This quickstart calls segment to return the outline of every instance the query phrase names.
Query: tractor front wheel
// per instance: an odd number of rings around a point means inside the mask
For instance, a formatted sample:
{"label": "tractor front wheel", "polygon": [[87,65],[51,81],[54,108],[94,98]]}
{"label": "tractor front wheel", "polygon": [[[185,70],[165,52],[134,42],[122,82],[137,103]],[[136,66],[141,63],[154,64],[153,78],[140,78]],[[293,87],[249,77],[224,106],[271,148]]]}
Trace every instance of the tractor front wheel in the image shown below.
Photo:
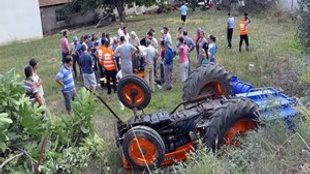
{"label": "tractor front wheel", "polygon": [[133,168],[139,170],[143,170],[147,168],[152,169],[158,166],[163,162],[164,158],[165,150],[165,146],[163,141],[160,135],[153,129],[149,127],[145,126],[135,126],[128,131],[125,135],[123,143],[123,152],[125,157]]}

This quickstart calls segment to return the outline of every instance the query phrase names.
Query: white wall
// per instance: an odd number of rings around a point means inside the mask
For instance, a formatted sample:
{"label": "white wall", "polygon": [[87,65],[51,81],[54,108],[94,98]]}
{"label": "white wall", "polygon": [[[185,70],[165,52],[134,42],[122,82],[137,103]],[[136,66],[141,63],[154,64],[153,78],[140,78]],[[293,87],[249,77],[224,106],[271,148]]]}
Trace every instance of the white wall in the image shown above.
{"label": "white wall", "polygon": [[32,39],[42,38],[43,36],[41,21],[39,5],[39,0],[1,0],[0,9],[0,44],[8,44],[9,42],[16,41]]}

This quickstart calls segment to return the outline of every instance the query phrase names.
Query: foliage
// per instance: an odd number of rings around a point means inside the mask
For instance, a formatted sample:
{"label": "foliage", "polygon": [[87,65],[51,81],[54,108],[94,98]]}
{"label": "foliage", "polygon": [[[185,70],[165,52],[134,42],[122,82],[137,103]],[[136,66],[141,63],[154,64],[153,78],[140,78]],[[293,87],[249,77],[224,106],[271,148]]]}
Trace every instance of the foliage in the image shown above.
{"label": "foliage", "polygon": [[[92,119],[94,115],[94,97],[85,89],[80,90],[73,105],[75,116],[69,117],[67,116],[58,118],[53,116],[43,107],[39,108],[31,106],[29,98],[25,97],[23,88],[13,70],[12,70],[0,76],[0,98],[1,96],[0,111],[0,172],[7,173],[33,173],[38,159],[41,147],[41,141],[42,137],[48,137],[43,160],[45,162],[40,167],[40,172],[51,173],[61,170],[67,173],[76,173],[81,168],[86,167],[89,159],[94,158],[102,158],[105,151],[105,142],[95,134],[94,128],[92,123]],[[41,114],[43,110],[47,111],[46,117]]]}
{"label": "foliage", "polygon": [[156,0],[117,0],[119,1],[111,0],[76,0],[78,1],[73,1],[67,4],[65,8],[67,12],[84,12],[97,9],[97,8],[101,8],[105,9],[105,12],[109,14],[110,13],[112,13],[114,9],[117,9],[120,19],[120,21],[124,22],[125,20],[125,5],[129,5],[134,3],[139,6],[143,5],[150,6],[156,3]]}
{"label": "foliage", "polygon": [[310,0],[300,0],[299,3],[300,8],[299,11],[298,26],[297,35],[299,39],[301,44],[303,45],[304,49],[305,52],[310,53],[309,47],[310,43],[310,5]]}
{"label": "foliage", "polygon": [[245,6],[241,5],[238,10],[241,12],[245,12],[253,14],[258,14],[263,12],[267,12],[271,9],[273,9],[277,1],[278,0],[244,0],[244,5]]}

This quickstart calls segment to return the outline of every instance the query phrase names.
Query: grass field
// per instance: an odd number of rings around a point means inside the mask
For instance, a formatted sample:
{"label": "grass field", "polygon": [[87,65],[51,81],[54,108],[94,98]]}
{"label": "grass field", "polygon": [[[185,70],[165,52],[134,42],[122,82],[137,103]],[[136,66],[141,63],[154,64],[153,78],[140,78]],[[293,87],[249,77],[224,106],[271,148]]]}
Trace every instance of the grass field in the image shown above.
{"label": "grass field", "polygon": [[[291,75],[303,67],[291,60],[303,57],[294,35],[297,28],[292,22],[286,21],[281,22],[274,18],[267,18],[252,16],[252,22],[249,27],[250,51],[239,53],[238,48],[238,43],[239,39],[237,25],[242,16],[235,13],[235,29],[233,37],[233,48],[228,50],[226,40],[226,22],[227,18],[226,13],[215,11],[209,11],[205,12],[198,12],[188,15],[188,21],[183,28],[189,32],[189,36],[195,39],[196,35],[196,28],[201,27],[207,35],[211,34],[217,37],[218,53],[217,51],[216,61],[223,65],[233,74],[237,75],[243,80],[249,82],[258,87],[269,86],[281,87],[287,91],[291,95],[298,96],[303,95],[304,91],[297,91],[298,81],[292,80]],[[23,78],[23,68],[27,65],[30,58],[34,57],[39,60],[39,75],[43,80],[43,84],[47,105],[53,114],[60,116],[65,115],[65,110],[62,97],[59,86],[55,83],[55,76],[61,65],[61,55],[59,47],[59,41],[62,35],[58,34],[39,40],[33,41],[26,43],[15,43],[0,47],[0,75],[14,67],[19,75]],[[173,12],[167,14],[136,16],[132,18],[127,18],[127,26],[129,31],[135,31],[140,38],[152,27],[156,30],[156,37],[159,37],[159,33],[163,26],[167,26],[170,30],[173,41],[175,43],[177,34],[177,30],[181,23],[179,17],[179,13]],[[112,130],[113,117],[104,106],[99,103],[96,111],[97,115],[94,123],[99,134],[107,142],[110,149],[107,158],[111,173],[122,173],[121,164],[121,150],[116,148],[113,137],[113,128]],[[175,105],[181,101],[182,87],[178,72],[178,61],[174,61],[174,88],[170,91],[158,89],[152,95],[152,99],[148,107],[144,112],[151,113],[160,110],[172,110]],[[69,35],[70,41],[73,35],[80,36],[86,34],[97,33],[98,37],[103,32],[108,33],[112,36],[117,35],[118,24],[114,23],[106,27],[97,29],[91,27],[81,28],[75,31],[71,31]],[[106,90],[99,89],[99,93],[111,106],[122,119],[128,119],[131,115],[131,111],[127,109],[121,111],[119,107],[116,94],[106,96]],[[100,161],[93,161],[89,168],[81,173],[101,173]],[[251,71],[247,68],[250,63],[255,65],[255,69]],[[76,85],[81,88],[81,81],[77,80]],[[191,58],[195,59],[196,54],[194,53]]]}

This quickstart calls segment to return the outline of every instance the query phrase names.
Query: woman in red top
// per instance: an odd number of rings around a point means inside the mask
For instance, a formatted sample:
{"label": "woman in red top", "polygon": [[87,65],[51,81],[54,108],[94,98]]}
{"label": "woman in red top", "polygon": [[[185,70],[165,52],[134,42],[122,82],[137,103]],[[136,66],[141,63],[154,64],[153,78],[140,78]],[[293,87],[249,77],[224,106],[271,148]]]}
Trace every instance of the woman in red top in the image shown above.
{"label": "woman in red top", "polygon": [[160,72],[161,80],[162,81],[160,81],[162,85],[165,81],[164,78],[164,71],[163,64],[165,55],[166,47],[163,40],[162,40],[160,44],[161,46],[161,57],[160,66],[160,70],[161,74]]}

